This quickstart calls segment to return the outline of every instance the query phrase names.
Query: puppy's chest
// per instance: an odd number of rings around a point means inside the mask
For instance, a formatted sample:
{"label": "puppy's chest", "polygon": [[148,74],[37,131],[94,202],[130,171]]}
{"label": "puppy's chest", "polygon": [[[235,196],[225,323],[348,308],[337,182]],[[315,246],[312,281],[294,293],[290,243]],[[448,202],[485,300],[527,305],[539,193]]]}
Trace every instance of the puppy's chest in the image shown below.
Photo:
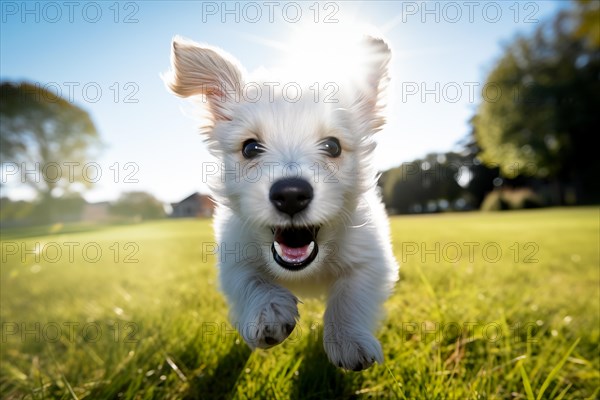
{"label": "puppy's chest", "polygon": [[317,298],[322,298],[328,293],[330,288],[336,279],[329,274],[316,274],[316,275],[295,280],[276,280],[277,283],[293,292],[296,295],[300,297]]}

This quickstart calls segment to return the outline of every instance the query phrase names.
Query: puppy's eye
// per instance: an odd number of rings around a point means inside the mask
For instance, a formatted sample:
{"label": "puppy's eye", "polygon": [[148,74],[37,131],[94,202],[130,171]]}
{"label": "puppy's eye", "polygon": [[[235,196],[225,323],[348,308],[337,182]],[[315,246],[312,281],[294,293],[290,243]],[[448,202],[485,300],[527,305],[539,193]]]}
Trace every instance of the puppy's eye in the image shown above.
{"label": "puppy's eye", "polygon": [[320,148],[327,153],[330,157],[335,157],[333,158],[340,156],[340,155],[342,151],[341,145],[338,139],[334,137],[329,137],[320,143]]}
{"label": "puppy's eye", "polygon": [[257,156],[261,153],[264,152],[264,148],[262,146],[257,140],[253,139],[247,139],[243,144],[242,148],[242,152],[243,156],[247,159],[253,158]]}
{"label": "puppy's eye", "polygon": [[264,152],[264,149],[260,143],[254,139],[248,139],[243,143],[242,152],[243,156],[247,159],[253,158],[257,156],[261,153]]}

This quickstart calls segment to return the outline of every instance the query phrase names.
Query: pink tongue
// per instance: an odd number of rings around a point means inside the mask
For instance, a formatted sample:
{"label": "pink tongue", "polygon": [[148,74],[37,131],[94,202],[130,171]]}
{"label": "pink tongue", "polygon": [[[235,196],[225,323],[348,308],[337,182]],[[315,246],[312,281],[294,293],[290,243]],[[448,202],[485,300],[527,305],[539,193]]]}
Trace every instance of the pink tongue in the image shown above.
{"label": "pink tongue", "polygon": [[308,250],[309,244],[302,247],[296,248],[289,247],[282,243],[279,243],[281,249],[283,254],[282,253],[283,258],[287,261],[297,262],[305,260],[308,256]]}

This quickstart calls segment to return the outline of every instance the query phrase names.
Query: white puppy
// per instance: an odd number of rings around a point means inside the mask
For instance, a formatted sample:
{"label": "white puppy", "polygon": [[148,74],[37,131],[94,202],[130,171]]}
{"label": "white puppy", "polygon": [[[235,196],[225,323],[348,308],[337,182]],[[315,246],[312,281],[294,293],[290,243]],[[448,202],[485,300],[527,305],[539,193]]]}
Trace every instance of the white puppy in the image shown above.
{"label": "white puppy", "polygon": [[294,329],[298,314],[296,293],[321,291],[327,294],[327,305],[324,317],[324,348],[331,362],[344,369],[361,370],[383,360],[381,345],[373,335],[384,302],[388,297],[398,276],[398,267],[391,249],[387,218],[376,188],[377,172],[371,160],[375,144],[372,137],[383,125],[381,93],[386,82],[390,50],[383,40],[366,36],[361,44],[363,54],[355,60],[363,67],[364,74],[361,84],[335,86],[337,96],[315,96],[314,86],[293,97],[282,90],[286,82],[249,82],[247,75],[232,57],[218,49],[175,38],[172,47],[172,69],[165,77],[168,87],[179,96],[203,95],[210,122],[204,129],[210,150],[222,163],[218,181],[212,185],[218,205],[215,216],[221,286],[230,304],[232,321],[250,347],[268,348],[284,341]]}

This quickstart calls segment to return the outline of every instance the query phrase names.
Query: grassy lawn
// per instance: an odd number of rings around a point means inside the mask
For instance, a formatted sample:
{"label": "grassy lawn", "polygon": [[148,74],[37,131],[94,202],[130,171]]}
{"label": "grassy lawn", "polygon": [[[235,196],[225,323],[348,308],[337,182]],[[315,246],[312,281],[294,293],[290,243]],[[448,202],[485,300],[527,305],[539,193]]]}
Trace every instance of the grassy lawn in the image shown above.
{"label": "grassy lawn", "polygon": [[214,257],[207,252],[213,239],[209,220],[173,220],[98,229],[55,229],[50,234],[43,230],[6,230],[2,232],[1,307],[2,324],[0,397],[7,399],[26,398],[137,398],[314,398],[488,399],[531,398],[597,399],[600,394],[600,308],[599,208],[570,208],[500,213],[479,213],[397,217],[391,219],[395,254],[401,263],[401,279],[392,298],[386,303],[387,315],[378,333],[387,361],[360,373],[340,371],[329,364],[321,346],[322,301],[304,299],[300,307],[301,322],[285,343],[268,351],[250,352],[227,322],[227,305],[218,290]]}

